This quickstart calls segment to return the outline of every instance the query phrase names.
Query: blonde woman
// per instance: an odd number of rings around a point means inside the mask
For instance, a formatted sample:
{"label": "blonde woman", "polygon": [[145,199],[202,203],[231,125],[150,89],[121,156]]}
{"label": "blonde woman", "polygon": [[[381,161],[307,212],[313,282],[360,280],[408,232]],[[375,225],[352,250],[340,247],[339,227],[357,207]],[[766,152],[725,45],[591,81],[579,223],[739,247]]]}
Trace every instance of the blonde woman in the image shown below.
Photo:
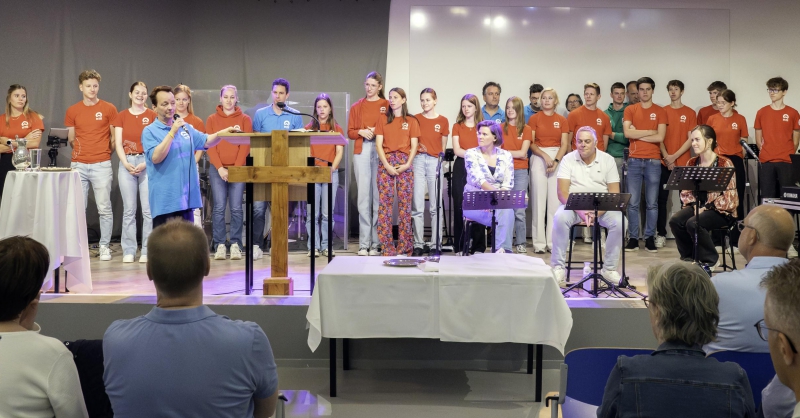
{"label": "blonde woman", "polygon": [[[504,140],[501,147],[510,152],[513,158],[514,174],[514,186],[512,190],[527,190],[529,182],[529,168],[528,153],[532,140],[531,128],[525,124],[524,115],[524,103],[519,97],[513,96],[507,100],[505,108],[506,118],[502,125]],[[514,210],[515,219],[514,224],[514,232],[515,236],[513,244],[517,253],[527,253],[527,235],[526,214],[527,208]]]}

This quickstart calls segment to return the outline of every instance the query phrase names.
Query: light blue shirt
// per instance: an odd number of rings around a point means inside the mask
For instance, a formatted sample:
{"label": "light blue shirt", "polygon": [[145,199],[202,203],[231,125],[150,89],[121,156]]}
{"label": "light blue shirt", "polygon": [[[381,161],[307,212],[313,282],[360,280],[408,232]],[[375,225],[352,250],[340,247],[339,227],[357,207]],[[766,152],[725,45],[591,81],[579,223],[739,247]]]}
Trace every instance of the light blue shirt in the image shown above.
{"label": "light blue shirt", "polygon": [[704,349],[707,353],[722,350],[769,353],[768,343],[760,338],[754,325],[764,317],[764,304],[766,291],[759,286],[762,279],[773,267],[787,263],[788,259],[780,257],[754,257],[743,269],[717,274],[711,279],[716,288],[719,298],[719,310],[720,316],[717,340],[706,345]]}
{"label": "light blue shirt", "polygon": [[490,115],[487,111],[485,104],[482,108],[482,111],[484,120],[492,120],[497,123],[501,123],[505,121],[506,116],[504,110],[499,105],[496,113]]}
{"label": "light blue shirt", "polygon": [[189,209],[200,208],[202,204],[197,167],[194,158],[195,151],[204,149],[208,135],[197,131],[188,122],[175,136],[165,159],[160,163],[154,165],[152,158],[154,150],[168,134],[171,128],[157,119],[152,123],[144,128],[141,139],[146,158],[145,158],[148,181],[150,209],[152,217]]}
{"label": "light blue shirt", "polygon": [[286,110],[297,112],[295,109],[287,106],[280,115],[276,114],[272,105],[270,105],[257,111],[254,118],[252,127],[254,132],[270,132],[273,130],[291,130],[303,128],[302,116],[287,113]]}
{"label": "light blue shirt", "polygon": [[113,322],[105,333],[103,341],[104,367],[104,384],[116,417],[224,417],[237,418],[254,416],[254,399],[269,398],[277,389],[277,371],[269,341],[259,326],[252,322],[236,321],[214,313],[207,305],[194,308],[170,310],[154,307],[147,315]]}
{"label": "light blue shirt", "polygon": [[524,122],[527,124],[531,116],[532,116],[538,112],[534,110],[530,104],[524,107]]}

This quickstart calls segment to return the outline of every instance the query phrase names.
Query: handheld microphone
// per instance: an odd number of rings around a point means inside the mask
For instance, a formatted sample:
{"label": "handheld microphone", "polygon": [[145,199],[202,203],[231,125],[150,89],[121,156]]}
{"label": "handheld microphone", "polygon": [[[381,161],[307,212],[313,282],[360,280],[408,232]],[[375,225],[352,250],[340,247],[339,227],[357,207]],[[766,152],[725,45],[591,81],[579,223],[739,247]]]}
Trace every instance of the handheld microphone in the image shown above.
{"label": "handheld microphone", "polygon": [[[179,119],[181,119],[181,118],[177,113],[173,115],[173,120],[176,121]],[[184,131],[185,132],[190,135],[188,130],[185,125],[181,127]]]}
{"label": "handheld microphone", "polygon": [[279,108],[287,113],[296,115],[300,115],[307,116],[313,119],[313,120],[317,122],[317,126],[321,128],[321,124],[318,119],[313,116],[312,115],[300,112],[297,112],[286,106],[285,102],[276,102],[276,104]]}
{"label": "handheld microphone", "polygon": [[740,139],[740,143],[743,147],[746,152],[754,159],[759,162],[759,159],[752,149],[744,139]]}
{"label": "handheld microphone", "polygon": [[629,148],[624,148],[623,151],[623,159],[626,163],[629,157]]}

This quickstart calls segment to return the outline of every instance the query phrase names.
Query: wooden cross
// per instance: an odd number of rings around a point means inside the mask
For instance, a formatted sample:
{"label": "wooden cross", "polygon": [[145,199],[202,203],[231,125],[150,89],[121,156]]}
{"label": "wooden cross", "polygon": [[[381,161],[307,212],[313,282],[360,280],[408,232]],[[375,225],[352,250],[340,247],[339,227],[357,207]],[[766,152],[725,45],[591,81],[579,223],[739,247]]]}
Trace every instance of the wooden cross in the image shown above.
{"label": "wooden cross", "polygon": [[[228,167],[228,182],[254,183],[252,198],[249,194],[246,198],[256,201],[271,201],[272,236],[271,243],[271,278],[288,278],[288,247],[289,201],[305,201],[307,197],[307,184],[312,183],[331,183],[331,171],[329,167],[307,167],[307,159],[310,155],[310,145],[347,145],[347,140],[337,132],[291,132],[284,130],[275,130],[268,133],[246,133],[225,135],[227,141],[236,145],[251,145],[250,154],[253,159],[253,166]],[[263,289],[265,295],[267,288],[266,278]],[[252,264],[252,255],[246,261]],[[253,243],[247,242],[248,247],[252,248]],[[256,231],[259,235],[264,231]]]}

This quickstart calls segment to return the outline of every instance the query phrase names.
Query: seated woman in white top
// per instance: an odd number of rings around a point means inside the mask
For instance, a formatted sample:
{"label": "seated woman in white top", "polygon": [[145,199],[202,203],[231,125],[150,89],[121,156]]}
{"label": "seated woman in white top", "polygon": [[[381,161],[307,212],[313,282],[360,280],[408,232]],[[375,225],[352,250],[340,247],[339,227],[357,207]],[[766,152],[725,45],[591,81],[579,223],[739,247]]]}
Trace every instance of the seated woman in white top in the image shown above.
{"label": "seated woman in white top", "polygon": [[[465,154],[465,160],[467,175],[467,184],[464,191],[477,191],[512,190],[514,183],[514,165],[511,153],[500,148],[503,143],[502,127],[492,120],[480,122],[477,126],[478,146],[467,150]],[[496,252],[512,253],[512,237],[514,222],[514,209],[502,209],[496,211],[497,230],[494,235]],[[492,212],[488,210],[463,210],[464,217],[490,227],[492,220]]]}
{"label": "seated woman in white top", "polygon": [[0,395],[0,417],[88,417],[81,389],[78,373],[70,351],[58,340],[40,335],[40,328],[34,321],[39,301],[40,289],[49,270],[49,253],[43,245],[29,238],[16,236],[0,240]]}

